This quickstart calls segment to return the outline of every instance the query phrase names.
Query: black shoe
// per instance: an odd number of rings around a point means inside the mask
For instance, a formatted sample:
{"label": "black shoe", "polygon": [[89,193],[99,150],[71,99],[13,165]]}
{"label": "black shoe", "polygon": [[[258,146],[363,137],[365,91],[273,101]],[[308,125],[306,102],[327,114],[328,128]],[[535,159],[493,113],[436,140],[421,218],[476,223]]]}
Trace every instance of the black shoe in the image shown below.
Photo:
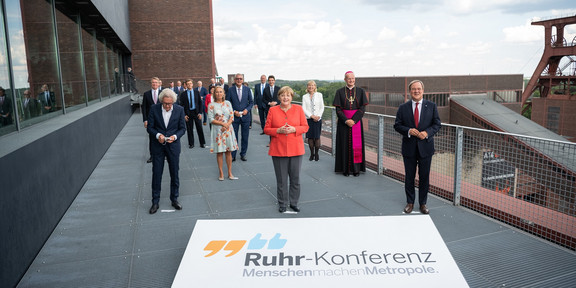
{"label": "black shoe", "polygon": [[344,172],[343,174],[346,178],[347,176],[348,178],[349,174],[348,172]]}
{"label": "black shoe", "polygon": [[147,161],[147,163],[151,163],[152,161],[152,157],[150,157]]}
{"label": "black shoe", "polygon": [[265,133],[263,132],[261,132],[260,135],[265,135]]}
{"label": "black shoe", "polygon": [[310,161],[312,161],[314,158],[314,154],[311,154],[309,160]]}
{"label": "black shoe", "polygon": [[157,211],[159,207],[159,205],[157,204],[153,204],[150,209],[149,212],[151,214],[155,214]]}
{"label": "black shoe", "polygon": [[279,207],[279,212],[282,213],[286,212],[286,207]]}
{"label": "black shoe", "polygon": [[189,145],[189,149],[195,148],[194,147],[194,145]]}
{"label": "black shoe", "polygon": [[353,173],[354,178],[355,177],[359,177],[361,175],[358,173]]}
{"label": "black shoe", "polygon": [[177,210],[182,210],[182,205],[177,201],[173,201],[172,204],[173,207]]}
{"label": "black shoe", "polygon": [[298,212],[300,212],[300,208],[294,205],[290,205],[290,207],[293,211]]}
{"label": "black shoe", "polygon": [[243,161],[247,161],[246,157],[245,156],[241,156],[241,160]]}
{"label": "black shoe", "polygon": [[205,148],[205,144],[201,144],[200,146],[201,148]]}
{"label": "black shoe", "polygon": [[319,161],[319,154],[317,153],[315,153],[314,158],[315,156],[315,161]]}

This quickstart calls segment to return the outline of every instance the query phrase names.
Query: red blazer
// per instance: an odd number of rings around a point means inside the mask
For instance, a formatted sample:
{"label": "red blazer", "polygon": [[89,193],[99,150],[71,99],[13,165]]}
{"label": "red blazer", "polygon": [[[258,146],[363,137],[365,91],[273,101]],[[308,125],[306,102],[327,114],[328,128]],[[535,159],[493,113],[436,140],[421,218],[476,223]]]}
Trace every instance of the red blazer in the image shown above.
{"label": "red blazer", "polygon": [[[280,109],[280,105],[275,106],[270,108],[264,129],[264,133],[271,136],[270,149],[269,147],[269,156],[286,157],[299,156],[305,154],[304,144],[302,135],[308,131],[309,127],[303,110],[300,105],[292,104],[291,108],[286,112]],[[278,134],[277,129],[287,124],[296,128],[296,133],[284,134]]]}

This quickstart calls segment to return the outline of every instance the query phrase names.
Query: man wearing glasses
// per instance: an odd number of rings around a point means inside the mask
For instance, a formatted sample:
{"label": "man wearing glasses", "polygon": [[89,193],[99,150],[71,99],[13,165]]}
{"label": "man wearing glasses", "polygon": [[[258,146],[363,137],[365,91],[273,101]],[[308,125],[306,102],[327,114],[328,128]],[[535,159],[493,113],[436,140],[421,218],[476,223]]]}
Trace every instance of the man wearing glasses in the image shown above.
{"label": "man wearing glasses", "polygon": [[[247,161],[246,155],[247,151],[250,125],[250,117],[251,113],[249,113],[253,106],[253,99],[251,91],[249,87],[243,85],[244,79],[243,74],[237,73],[234,79],[235,85],[229,88],[226,94],[226,100],[230,101],[231,104],[234,111],[234,119],[233,126],[235,133],[237,142],[241,144],[240,150],[241,161]],[[237,151],[232,151],[232,161],[235,161]],[[238,141],[238,132],[240,126],[241,128],[241,141]]]}
{"label": "man wearing glasses", "polygon": [[159,96],[159,104],[151,106],[147,125],[147,131],[152,139],[151,150],[153,168],[152,189],[152,205],[149,211],[150,215],[156,213],[159,207],[162,177],[164,166],[164,159],[167,160],[171,179],[170,184],[170,195],[171,205],[177,210],[183,209],[178,201],[179,191],[179,158],[181,150],[180,139],[184,134],[186,130],[185,117],[184,108],[178,105],[174,105],[177,99],[175,92],[170,89],[164,89]]}

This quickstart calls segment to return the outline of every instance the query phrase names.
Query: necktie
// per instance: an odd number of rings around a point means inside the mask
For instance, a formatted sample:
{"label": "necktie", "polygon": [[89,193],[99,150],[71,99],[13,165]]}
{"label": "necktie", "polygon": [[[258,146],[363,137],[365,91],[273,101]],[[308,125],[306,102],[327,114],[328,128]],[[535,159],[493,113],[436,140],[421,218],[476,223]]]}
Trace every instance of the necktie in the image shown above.
{"label": "necktie", "polygon": [[190,110],[194,110],[195,108],[195,102],[193,101],[193,97],[192,93],[193,94],[191,90],[189,90],[188,93],[190,105]]}
{"label": "necktie", "polygon": [[261,95],[263,95],[263,91],[265,87],[264,84],[261,84],[261,88],[260,86],[261,90]]}
{"label": "necktie", "polygon": [[417,129],[419,122],[419,115],[418,104],[420,103],[416,102],[416,106],[414,112],[414,119],[416,127]]}
{"label": "necktie", "polygon": [[153,90],[153,100],[156,105],[157,102],[157,91],[155,90]]}
{"label": "necktie", "polygon": [[239,101],[243,100],[242,99],[242,93],[241,88],[237,88],[237,92]]}
{"label": "necktie", "polygon": [[50,101],[48,92],[45,92],[45,95],[47,106],[51,106],[49,105],[50,103]]}
{"label": "necktie", "polygon": [[272,86],[270,86],[271,95],[273,96],[274,94],[274,87]]}

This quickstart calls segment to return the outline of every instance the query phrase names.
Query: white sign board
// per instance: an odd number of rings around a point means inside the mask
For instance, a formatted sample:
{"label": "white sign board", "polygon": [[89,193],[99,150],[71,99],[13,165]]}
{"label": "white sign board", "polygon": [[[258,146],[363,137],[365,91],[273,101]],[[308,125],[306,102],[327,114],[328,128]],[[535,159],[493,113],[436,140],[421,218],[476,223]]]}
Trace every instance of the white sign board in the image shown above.
{"label": "white sign board", "polygon": [[202,220],[197,221],[174,281],[172,287],[267,287],[355,287],[359,288],[376,287],[468,287],[466,282],[430,217],[426,215],[326,218]]}

